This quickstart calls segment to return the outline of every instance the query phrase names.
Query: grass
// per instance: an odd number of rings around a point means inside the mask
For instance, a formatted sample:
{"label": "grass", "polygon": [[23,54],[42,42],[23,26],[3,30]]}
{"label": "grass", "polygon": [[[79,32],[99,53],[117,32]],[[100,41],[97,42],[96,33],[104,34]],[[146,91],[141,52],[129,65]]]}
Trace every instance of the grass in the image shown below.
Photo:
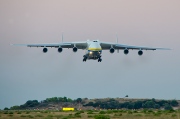
{"label": "grass", "polygon": [[93,110],[81,111],[69,111],[71,112],[65,111],[67,112],[59,111],[52,111],[49,110],[45,111],[0,111],[0,119],[12,119],[10,118],[17,119],[57,119],[132,119],[130,118],[137,119],[180,119],[180,111],[176,111],[154,110],[102,110],[98,111]]}

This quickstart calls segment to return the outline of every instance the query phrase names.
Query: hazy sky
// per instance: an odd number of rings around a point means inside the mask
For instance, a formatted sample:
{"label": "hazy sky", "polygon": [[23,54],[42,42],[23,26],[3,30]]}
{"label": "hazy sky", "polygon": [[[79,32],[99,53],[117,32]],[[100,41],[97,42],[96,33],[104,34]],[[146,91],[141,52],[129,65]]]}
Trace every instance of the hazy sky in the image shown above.
{"label": "hazy sky", "polygon": [[[73,99],[86,97],[89,98],[123,97],[128,94],[130,98],[146,98],[169,99],[180,99],[180,10],[180,0],[0,0],[0,109],[11,106],[23,104],[28,100],[36,99],[40,101],[49,97],[59,97],[66,96]],[[98,39],[102,41],[116,42],[116,33],[119,38],[119,43],[133,45],[156,47],[164,47],[174,49],[169,51],[145,51],[142,57],[138,56],[137,51],[130,51],[129,55],[124,55],[123,52],[111,54],[107,51],[103,52],[102,57],[103,61],[100,63],[89,59],[86,63],[82,62],[84,51],[79,49],[77,53],[73,53],[71,49],[63,49],[63,53],[58,53],[56,48],[50,48],[47,54],[42,53],[42,48],[34,48],[11,46],[8,44],[15,43],[56,43],[61,42],[61,33],[64,32],[64,41],[83,41],[89,39]]]}

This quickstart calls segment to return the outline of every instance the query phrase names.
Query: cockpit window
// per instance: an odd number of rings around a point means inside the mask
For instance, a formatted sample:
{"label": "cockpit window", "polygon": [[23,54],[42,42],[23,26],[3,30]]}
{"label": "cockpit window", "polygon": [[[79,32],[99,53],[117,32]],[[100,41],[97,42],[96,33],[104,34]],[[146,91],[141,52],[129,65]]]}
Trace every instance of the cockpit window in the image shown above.
{"label": "cockpit window", "polygon": [[94,41],[92,42],[96,42],[98,41]]}

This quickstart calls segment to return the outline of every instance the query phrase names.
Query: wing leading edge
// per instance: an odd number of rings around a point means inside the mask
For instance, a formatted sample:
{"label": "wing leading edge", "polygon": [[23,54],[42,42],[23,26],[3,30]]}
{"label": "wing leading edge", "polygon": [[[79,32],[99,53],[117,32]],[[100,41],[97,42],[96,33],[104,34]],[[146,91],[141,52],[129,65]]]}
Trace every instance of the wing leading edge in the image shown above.
{"label": "wing leading edge", "polygon": [[155,48],[140,46],[134,46],[121,44],[109,43],[101,42],[100,44],[103,50],[109,50],[111,48],[118,49],[122,49],[122,50],[126,49],[139,50],[171,50],[167,48]]}
{"label": "wing leading edge", "polygon": [[35,47],[49,47],[60,48],[58,47],[65,48],[70,48],[77,47],[79,49],[86,49],[87,47],[87,42],[63,42],[65,43],[60,43],[52,44],[48,43],[50,44],[46,43],[48,44],[13,44],[11,45],[20,46]]}

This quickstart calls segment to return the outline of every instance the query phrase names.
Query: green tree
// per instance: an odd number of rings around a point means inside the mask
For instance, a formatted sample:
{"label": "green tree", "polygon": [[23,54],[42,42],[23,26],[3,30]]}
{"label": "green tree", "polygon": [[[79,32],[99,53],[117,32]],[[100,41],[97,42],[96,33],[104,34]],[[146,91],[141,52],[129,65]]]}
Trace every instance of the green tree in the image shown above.
{"label": "green tree", "polygon": [[142,103],[143,105],[142,101],[136,101],[134,104],[134,109],[138,109],[142,108]]}
{"label": "green tree", "polygon": [[20,108],[20,106],[14,106],[9,109],[11,110],[19,110]]}
{"label": "green tree", "polygon": [[147,101],[147,102],[143,104],[143,108],[154,108],[155,102],[151,101]]}
{"label": "green tree", "polygon": [[172,106],[167,103],[166,103],[164,107],[165,110],[173,110]]}
{"label": "green tree", "polygon": [[76,101],[76,102],[81,103],[82,101],[82,99],[81,98],[77,98]]}
{"label": "green tree", "polygon": [[39,103],[37,100],[28,100],[24,105],[27,107],[34,107],[40,104]]}
{"label": "green tree", "polygon": [[63,97],[63,102],[67,102],[67,97]]}
{"label": "green tree", "polygon": [[160,107],[160,105],[159,104],[155,104],[154,107],[155,109],[159,109]]}
{"label": "green tree", "polygon": [[127,106],[128,109],[134,109],[134,103],[130,102]]}
{"label": "green tree", "polygon": [[67,102],[72,102],[73,101],[70,97],[69,99],[68,97]]}
{"label": "green tree", "polygon": [[9,108],[5,107],[4,110],[9,110]]}
{"label": "green tree", "polygon": [[175,100],[173,100],[170,102],[171,106],[178,106],[178,102]]}
{"label": "green tree", "polygon": [[167,102],[168,104],[168,101],[162,100],[156,103],[159,104],[160,106],[164,106]]}

